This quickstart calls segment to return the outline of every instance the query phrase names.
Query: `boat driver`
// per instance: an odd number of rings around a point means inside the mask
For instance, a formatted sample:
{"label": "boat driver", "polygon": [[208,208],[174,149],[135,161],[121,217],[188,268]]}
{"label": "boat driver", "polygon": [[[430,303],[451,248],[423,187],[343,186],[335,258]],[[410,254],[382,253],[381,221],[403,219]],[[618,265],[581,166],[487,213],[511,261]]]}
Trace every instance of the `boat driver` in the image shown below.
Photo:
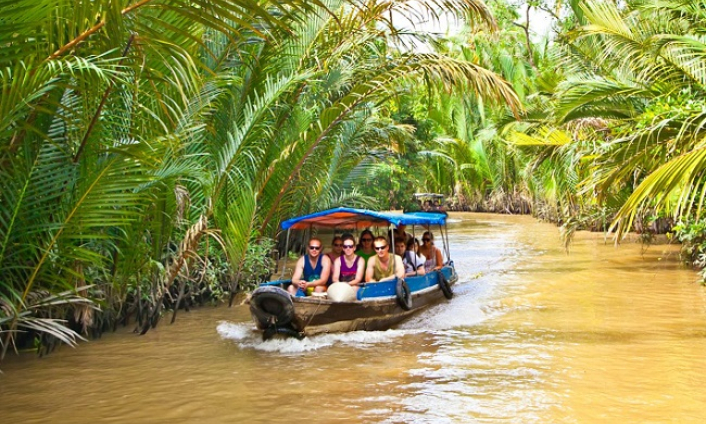
{"label": "boat driver", "polygon": [[308,252],[297,261],[292,278],[292,283],[288,288],[289,293],[293,295],[300,295],[304,294],[309,295],[314,292],[324,292],[331,270],[331,259],[326,255],[322,254],[323,245],[320,239],[316,238],[310,238],[307,248]]}
{"label": "boat driver", "polygon": [[413,239],[412,235],[406,232],[406,224],[398,224],[395,229],[394,232],[394,240],[401,239],[405,242],[405,246]]}

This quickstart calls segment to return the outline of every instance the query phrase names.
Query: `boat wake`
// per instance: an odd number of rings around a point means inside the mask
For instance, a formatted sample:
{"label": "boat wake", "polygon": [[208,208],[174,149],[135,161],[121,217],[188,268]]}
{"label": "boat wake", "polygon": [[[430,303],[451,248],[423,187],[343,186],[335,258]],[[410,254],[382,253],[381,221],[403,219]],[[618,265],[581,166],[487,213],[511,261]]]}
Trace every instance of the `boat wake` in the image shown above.
{"label": "boat wake", "polygon": [[282,339],[273,339],[266,341],[262,341],[261,333],[257,333],[252,323],[233,323],[223,321],[217,327],[217,331],[223,339],[234,341],[240,349],[252,349],[260,351],[288,354],[296,354],[318,350],[336,346],[352,346],[358,348],[363,348],[393,342],[401,337],[411,334],[424,332],[418,329],[393,329],[385,331],[357,331],[345,333],[325,334],[310,336],[300,340],[294,338]]}

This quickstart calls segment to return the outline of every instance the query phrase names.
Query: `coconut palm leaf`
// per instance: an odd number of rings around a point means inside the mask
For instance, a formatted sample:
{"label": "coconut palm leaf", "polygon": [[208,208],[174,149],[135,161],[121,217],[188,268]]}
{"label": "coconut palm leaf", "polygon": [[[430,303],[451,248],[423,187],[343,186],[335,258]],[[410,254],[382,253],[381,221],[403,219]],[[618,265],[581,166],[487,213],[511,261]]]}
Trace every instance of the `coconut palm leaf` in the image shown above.
{"label": "coconut palm leaf", "polygon": [[703,195],[698,197],[689,195],[692,193],[702,193],[703,180],[706,169],[706,150],[702,145],[665,163],[645,178],[637,187],[618,212],[610,228],[611,231],[615,230],[619,238],[631,227],[636,215],[641,208],[648,205],[666,205],[674,194],[680,194],[675,206],[675,216],[678,220],[682,214],[691,212],[695,206],[698,210],[697,216],[705,204]]}
{"label": "coconut palm leaf", "polygon": [[[20,331],[28,330],[49,335],[66,344],[73,346],[80,340],[85,340],[82,336],[64,325],[66,321],[62,319],[58,319],[42,317],[36,314],[44,314],[47,310],[67,305],[82,305],[94,309],[98,309],[91,299],[75,294],[91,288],[90,286],[83,286],[70,291],[66,291],[51,295],[42,294],[34,301],[27,305],[25,309],[19,310],[15,308],[15,300],[0,297],[0,328],[5,327],[10,330],[0,331],[0,347],[2,351],[0,359],[4,357],[8,349],[13,342],[15,334]],[[15,324],[14,330],[11,323]]]}
{"label": "coconut palm leaf", "polygon": [[[4,275],[0,294],[16,313],[0,324],[7,332],[5,347],[23,325],[70,342],[72,337],[35,312],[23,322],[37,290],[66,291],[87,282],[97,284],[111,306],[121,313],[123,304],[130,302],[149,313],[143,330],[156,323],[164,296],[180,271],[200,247],[202,235],[216,235],[235,276],[253,237],[274,235],[280,218],[297,210],[356,199],[357,192],[346,188],[345,181],[364,168],[365,158],[390,154],[410,133],[383,116],[386,100],[420,79],[435,80],[440,86],[468,90],[519,109],[519,101],[505,80],[475,64],[434,55],[397,54],[386,46],[401,36],[389,14],[415,10],[432,17],[454,9],[491,24],[492,19],[483,4],[472,0],[392,1],[335,1],[185,0],[103,1],[0,0],[0,157],[0,174],[6,188],[0,192],[0,270]],[[46,303],[38,309],[60,306]]]}
{"label": "coconut palm leaf", "polygon": [[570,135],[560,129],[548,128],[545,127],[538,130],[535,136],[532,136],[524,133],[516,132],[513,133],[508,141],[519,146],[539,146],[543,147],[556,146],[564,146],[572,142],[573,140]]}

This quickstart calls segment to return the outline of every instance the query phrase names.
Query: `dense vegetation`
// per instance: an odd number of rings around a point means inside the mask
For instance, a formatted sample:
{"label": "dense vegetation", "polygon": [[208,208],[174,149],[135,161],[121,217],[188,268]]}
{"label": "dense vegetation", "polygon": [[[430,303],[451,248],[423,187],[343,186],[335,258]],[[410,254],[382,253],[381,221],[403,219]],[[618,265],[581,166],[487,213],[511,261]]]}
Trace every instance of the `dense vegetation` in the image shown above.
{"label": "dense vegetation", "polygon": [[[706,1],[610,1],[528,2],[552,14],[555,32],[551,42],[530,37],[527,19],[511,1],[441,0],[416,1],[390,0],[94,0],[0,0],[0,179],[0,339],[3,351],[32,343],[45,350],[57,342],[74,343],[80,335],[96,335],[132,319],[140,333],[156,325],[163,314],[197,302],[226,300],[270,274],[270,254],[282,218],[334,206],[404,207],[415,190],[444,192],[458,209],[534,214],[561,223],[569,236],[576,228],[653,231],[677,222],[676,232],[696,261],[704,264],[703,177],[706,161],[701,139],[704,110]],[[464,20],[466,29],[450,38],[432,38],[420,29],[401,29],[399,22],[410,16],[435,20],[445,12]]]}

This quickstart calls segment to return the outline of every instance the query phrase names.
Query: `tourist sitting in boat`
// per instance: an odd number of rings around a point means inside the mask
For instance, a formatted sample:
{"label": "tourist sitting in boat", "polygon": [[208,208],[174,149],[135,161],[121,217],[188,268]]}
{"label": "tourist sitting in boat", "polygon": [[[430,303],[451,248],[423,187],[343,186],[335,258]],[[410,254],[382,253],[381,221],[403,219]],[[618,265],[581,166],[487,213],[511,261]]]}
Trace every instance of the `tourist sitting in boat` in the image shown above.
{"label": "tourist sitting in boat", "polygon": [[292,283],[288,288],[289,293],[293,295],[302,294],[310,295],[313,292],[324,292],[331,270],[331,261],[328,256],[322,254],[322,243],[320,239],[316,238],[310,238],[308,246],[308,253],[303,256],[297,261],[294,272],[292,276]]}
{"label": "tourist sitting in boat", "polygon": [[343,254],[342,244],[343,242],[342,236],[335,236],[332,241],[331,248],[331,252],[325,254],[330,258],[332,265],[335,261],[335,260]]}
{"label": "tourist sitting in boat", "polygon": [[405,276],[425,275],[425,271],[424,264],[426,259],[423,255],[419,255],[418,252],[419,244],[417,239],[412,239],[405,245],[403,240],[400,239],[395,241],[395,253],[401,256],[403,260],[403,264],[405,265]]}
{"label": "tourist sitting in boat", "polygon": [[396,255],[390,255],[389,246],[386,237],[379,236],[374,239],[373,243],[376,254],[368,260],[366,271],[366,282],[382,281],[391,280],[395,278],[404,279],[405,273],[405,269],[401,258]]}
{"label": "tourist sitting in boat", "polygon": [[343,254],[334,261],[333,266],[332,279],[334,283],[339,282],[344,282],[349,284],[357,291],[361,282],[363,281],[365,270],[365,261],[362,257],[355,255],[355,241],[353,235],[345,235],[342,239]]}
{"label": "tourist sitting in boat", "polygon": [[417,262],[413,265],[408,259],[407,255],[406,244],[403,239],[399,238],[395,240],[395,254],[403,259],[402,260],[405,270],[405,277],[417,275],[417,268],[421,267],[423,271],[423,262]]}
{"label": "tourist sitting in boat", "polygon": [[369,230],[365,230],[361,232],[358,248],[355,253],[361,257],[365,260],[366,268],[369,258],[375,255],[375,251],[373,248],[373,241],[374,237],[372,232]]}
{"label": "tourist sitting in boat", "polygon": [[434,246],[433,240],[434,240],[433,234],[429,231],[423,232],[422,241],[422,245],[419,249],[419,253],[425,256],[426,260],[425,265],[425,272],[430,272],[441,269],[443,266],[443,257],[440,249]]}

